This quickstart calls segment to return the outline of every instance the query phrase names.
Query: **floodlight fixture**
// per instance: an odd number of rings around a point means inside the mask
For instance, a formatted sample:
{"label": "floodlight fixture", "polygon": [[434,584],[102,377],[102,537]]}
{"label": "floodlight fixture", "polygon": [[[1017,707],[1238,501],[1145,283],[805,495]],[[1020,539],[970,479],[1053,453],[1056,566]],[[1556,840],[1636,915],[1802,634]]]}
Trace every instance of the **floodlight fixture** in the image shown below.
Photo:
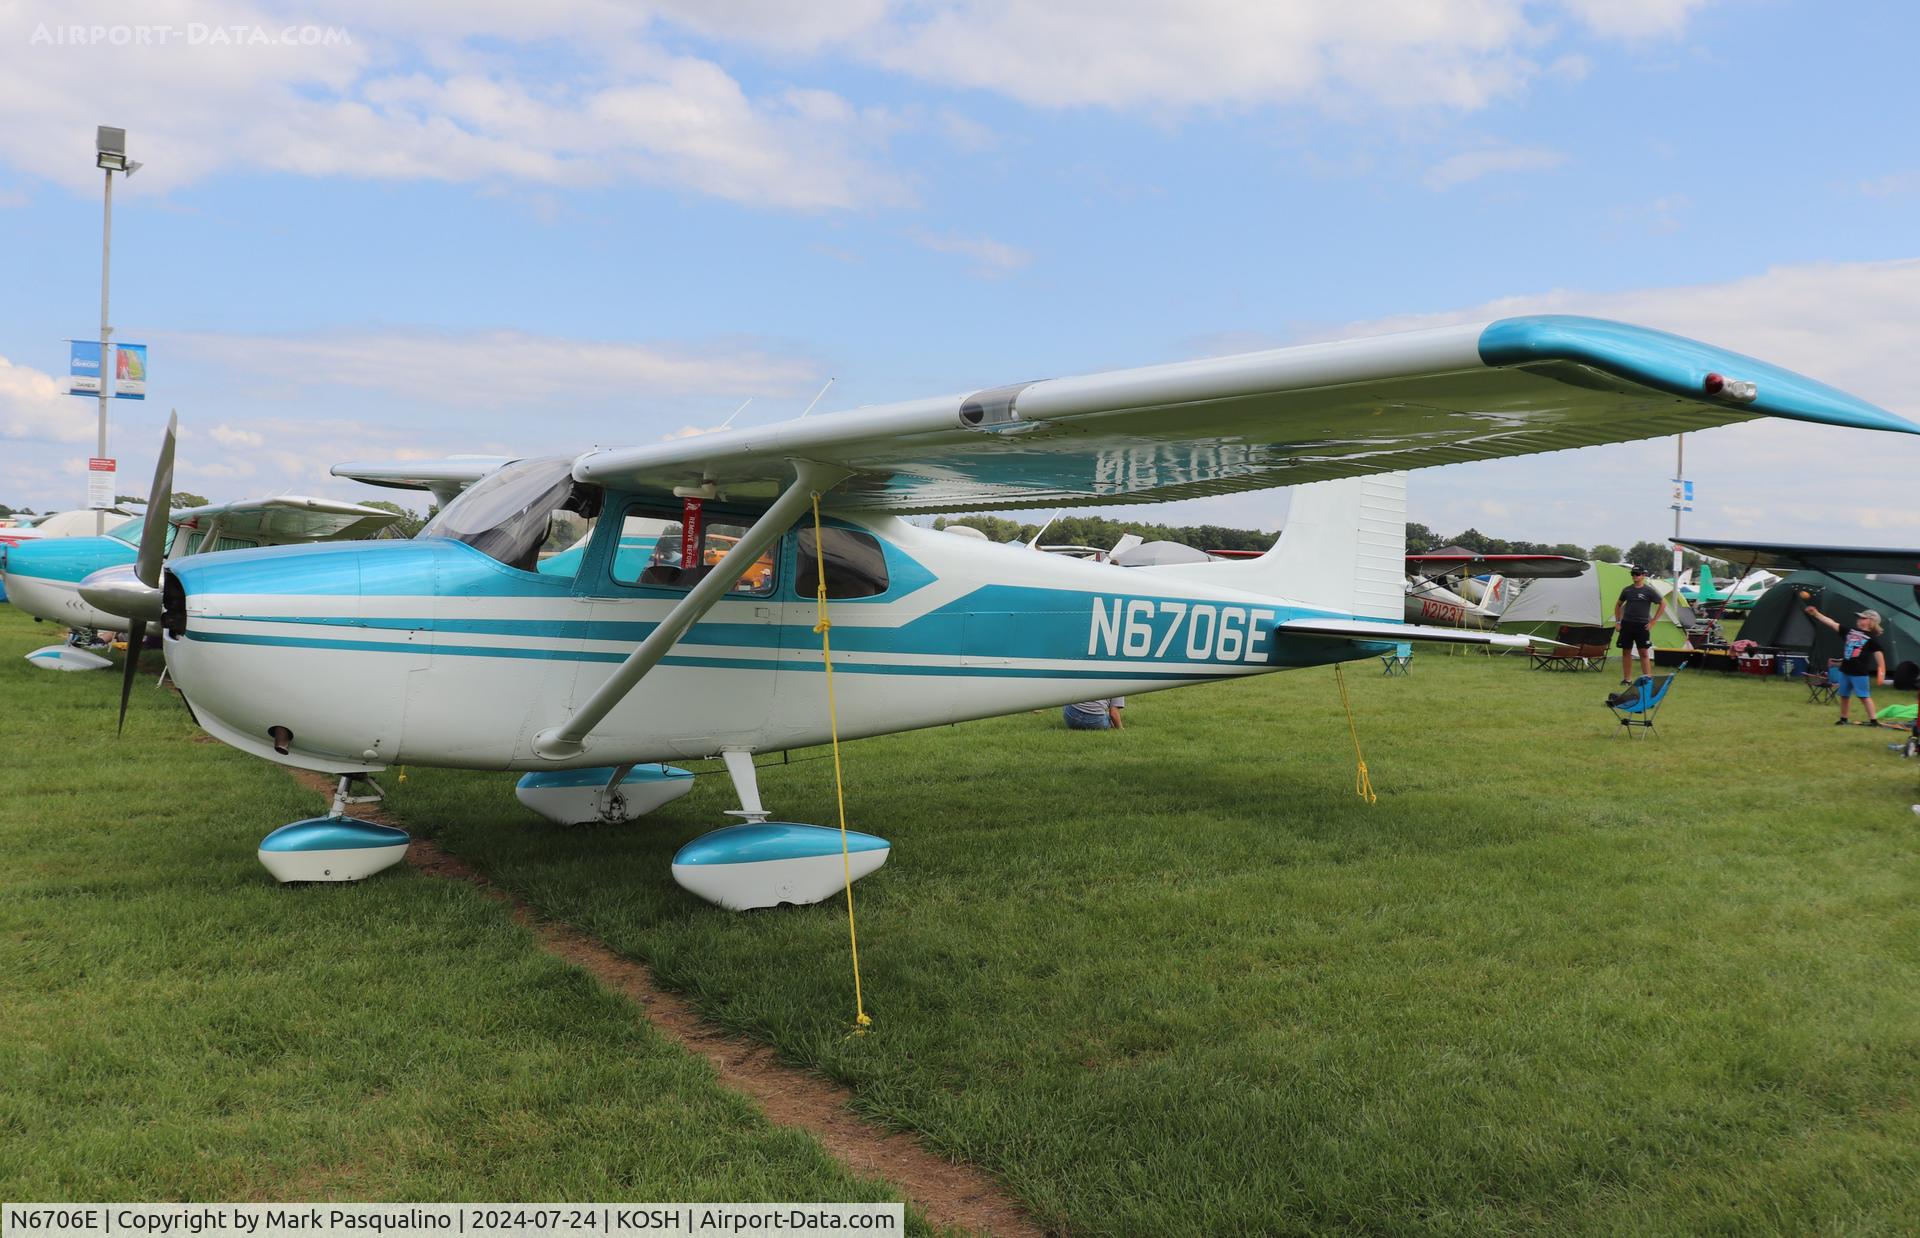
{"label": "floodlight fixture", "polygon": [[116,170],[129,173],[132,169],[126,156],[126,131],[121,128],[106,126],[96,126],[96,166],[111,171]]}

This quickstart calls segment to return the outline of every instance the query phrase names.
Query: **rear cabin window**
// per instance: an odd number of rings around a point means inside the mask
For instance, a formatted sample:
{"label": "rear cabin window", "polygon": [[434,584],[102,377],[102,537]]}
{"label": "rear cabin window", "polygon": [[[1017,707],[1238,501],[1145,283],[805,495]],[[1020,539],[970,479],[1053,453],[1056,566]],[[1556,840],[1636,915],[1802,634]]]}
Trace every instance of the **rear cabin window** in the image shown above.
{"label": "rear cabin window", "polygon": [[[889,578],[884,553],[878,539],[866,532],[834,527],[823,529],[821,544],[824,548],[826,595],[829,599],[852,599],[881,595],[889,589]],[[822,555],[816,553],[814,529],[803,527],[798,536],[798,567],[794,588],[804,598],[818,597]]]}
{"label": "rear cabin window", "polygon": [[[688,590],[706,576],[747,532],[746,527],[723,522],[725,517],[710,518],[703,524],[701,549],[692,564],[683,561],[683,524],[657,511],[641,509],[628,511],[613,559],[612,576],[617,583]],[[744,569],[730,590],[731,596],[771,596],[776,583],[775,548],[769,548]]]}

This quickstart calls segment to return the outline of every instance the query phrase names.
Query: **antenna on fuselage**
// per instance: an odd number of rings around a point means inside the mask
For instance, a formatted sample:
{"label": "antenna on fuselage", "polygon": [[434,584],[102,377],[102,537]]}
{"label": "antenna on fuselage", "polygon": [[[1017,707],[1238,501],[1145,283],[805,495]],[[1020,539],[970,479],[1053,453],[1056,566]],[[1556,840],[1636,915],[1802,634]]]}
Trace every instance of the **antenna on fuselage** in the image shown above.
{"label": "antenna on fuselage", "polygon": [[802,420],[809,415],[835,381],[835,377],[830,377],[800,416]]}
{"label": "antenna on fuselage", "polygon": [[726,430],[746,407],[751,404],[753,397],[748,397],[740,406],[736,408],[732,414],[717,428],[720,430]]}
{"label": "antenna on fuselage", "polygon": [[1055,511],[1045,523],[1041,525],[1027,545],[1027,549],[1037,549],[1040,538],[1065,509],[1061,508]]}

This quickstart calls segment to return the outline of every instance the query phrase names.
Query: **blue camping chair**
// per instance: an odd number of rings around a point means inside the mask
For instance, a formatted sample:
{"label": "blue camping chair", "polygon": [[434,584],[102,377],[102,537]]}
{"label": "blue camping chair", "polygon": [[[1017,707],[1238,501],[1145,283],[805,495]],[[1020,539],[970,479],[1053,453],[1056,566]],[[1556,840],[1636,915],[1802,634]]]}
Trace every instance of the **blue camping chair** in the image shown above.
{"label": "blue camping chair", "polygon": [[1606,698],[1606,704],[1630,737],[1634,734],[1633,727],[1645,728],[1650,733],[1654,731],[1654,716],[1669,693],[1678,673],[1686,667],[1684,661],[1672,674],[1660,676],[1639,676],[1628,686]]}

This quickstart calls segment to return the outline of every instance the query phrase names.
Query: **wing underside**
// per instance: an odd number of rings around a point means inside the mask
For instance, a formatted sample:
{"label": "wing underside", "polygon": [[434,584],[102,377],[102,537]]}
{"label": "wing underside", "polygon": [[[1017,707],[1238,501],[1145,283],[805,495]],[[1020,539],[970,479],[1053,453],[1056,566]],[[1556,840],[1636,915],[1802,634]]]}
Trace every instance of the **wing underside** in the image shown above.
{"label": "wing underside", "polygon": [[367,538],[400,518],[394,513],[344,501],[293,496],[277,496],[175,511],[170,518],[175,525],[204,532],[218,531],[220,535],[271,543],[295,543],[334,539],[351,540]]}
{"label": "wing underside", "polygon": [[[575,463],[578,479],[648,493],[708,485],[727,498],[764,502],[793,477],[791,460],[804,459],[853,471],[831,498],[839,509],[905,513],[1156,502],[1655,437],[1765,416],[1920,433],[1892,414],[1774,366],[1674,336],[1592,319],[1519,319],[1012,386],[585,455]],[[1726,396],[1713,376],[1753,383],[1759,393],[1749,401]]]}
{"label": "wing underside", "polygon": [[1676,543],[1702,554],[1746,568],[1750,564],[1754,567],[1784,573],[1803,570],[1861,574],[1872,573],[1920,573],[1920,548],[1873,548],[1684,538]]}

